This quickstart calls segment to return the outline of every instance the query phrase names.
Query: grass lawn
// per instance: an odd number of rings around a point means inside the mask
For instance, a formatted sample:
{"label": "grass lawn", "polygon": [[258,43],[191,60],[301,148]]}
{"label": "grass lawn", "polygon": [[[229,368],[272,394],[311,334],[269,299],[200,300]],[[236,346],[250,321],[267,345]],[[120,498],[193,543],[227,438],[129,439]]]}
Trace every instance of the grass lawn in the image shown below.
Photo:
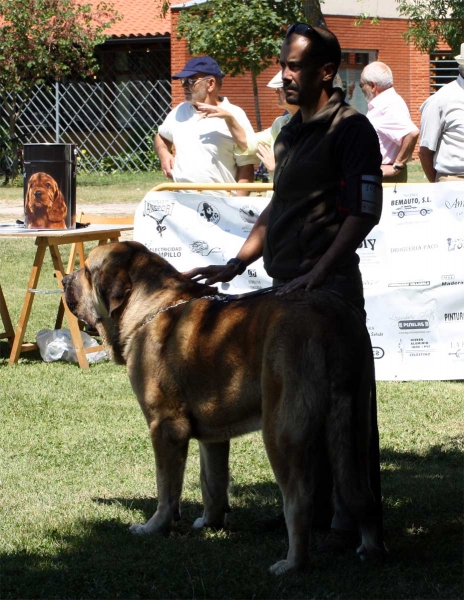
{"label": "grass lawn", "polygon": [[[378,388],[386,540],[390,553],[385,566],[364,565],[351,553],[337,557],[312,555],[309,572],[279,579],[266,574],[267,567],[286,555],[287,541],[283,532],[259,533],[253,521],[280,510],[280,498],[258,433],[233,440],[231,456],[231,528],[226,531],[193,532],[189,526],[202,513],[199,480],[199,456],[196,442],[192,440],[185,479],[182,518],[169,537],[136,538],[127,530],[130,524],[148,519],[156,505],[155,463],[145,422],[123,368],[107,362],[91,366],[88,373],[67,362],[44,364],[37,352],[26,353],[14,367],[7,366],[9,351],[6,341],[0,341],[0,362],[3,396],[0,406],[1,463],[0,599],[224,598],[347,599],[454,600],[463,596],[463,432],[464,382],[380,382]],[[34,250],[33,241],[2,239],[0,250],[1,283],[15,326],[18,320]],[[36,297],[25,339],[33,340],[38,329],[53,327],[58,295],[41,295]],[[57,288],[47,262],[40,281],[40,289]]]}

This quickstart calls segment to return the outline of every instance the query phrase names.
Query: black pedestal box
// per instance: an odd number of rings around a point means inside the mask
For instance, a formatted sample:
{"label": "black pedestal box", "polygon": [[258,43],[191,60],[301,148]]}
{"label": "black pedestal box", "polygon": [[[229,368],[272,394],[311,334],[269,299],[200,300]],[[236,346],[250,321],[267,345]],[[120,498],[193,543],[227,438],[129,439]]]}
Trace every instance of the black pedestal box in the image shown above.
{"label": "black pedestal box", "polygon": [[51,144],[24,144],[24,199],[25,227],[32,229],[74,229],[76,221],[76,184],[77,150],[74,144],[55,143]]}

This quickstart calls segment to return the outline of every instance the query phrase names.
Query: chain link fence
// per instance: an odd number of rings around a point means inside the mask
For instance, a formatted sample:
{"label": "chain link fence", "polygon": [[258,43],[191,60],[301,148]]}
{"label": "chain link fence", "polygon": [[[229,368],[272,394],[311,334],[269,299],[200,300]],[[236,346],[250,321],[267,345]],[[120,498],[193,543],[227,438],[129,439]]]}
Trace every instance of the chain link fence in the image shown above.
{"label": "chain link fence", "polygon": [[[146,51],[130,51],[105,53],[112,66],[94,79],[80,80],[70,80],[37,86],[32,97],[23,111],[17,123],[17,137],[24,143],[73,143],[77,145],[79,169],[84,172],[143,171],[155,169],[159,164],[153,149],[153,136],[171,108],[171,83],[169,75],[169,49],[163,53]],[[8,120],[5,111],[0,108],[0,130],[5,134],[8,130]]]}

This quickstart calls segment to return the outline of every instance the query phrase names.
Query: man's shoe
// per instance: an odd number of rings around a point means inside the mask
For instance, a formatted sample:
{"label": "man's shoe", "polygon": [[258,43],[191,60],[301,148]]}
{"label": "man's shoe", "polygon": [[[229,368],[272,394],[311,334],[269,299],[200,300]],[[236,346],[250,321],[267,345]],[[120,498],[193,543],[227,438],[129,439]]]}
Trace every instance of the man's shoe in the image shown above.
{"label": "man's shoe", "polygon": [[356,550],[360,542],[359,534],[354,531],[335,529],[332,528],[324,540],[317,545],[317,551],[321,553],[341,553],[350,550]]}
{"label": "man's shoe", "polygon": [[255,527],[260,530],[264,532],[271,532],[276,531],[280,529],[284,530],[286,526],[285,522],[285,518],[283,512],[282,512],[277,515],[273,517],[266,517],[261,519],[257,519],[254,523]]}

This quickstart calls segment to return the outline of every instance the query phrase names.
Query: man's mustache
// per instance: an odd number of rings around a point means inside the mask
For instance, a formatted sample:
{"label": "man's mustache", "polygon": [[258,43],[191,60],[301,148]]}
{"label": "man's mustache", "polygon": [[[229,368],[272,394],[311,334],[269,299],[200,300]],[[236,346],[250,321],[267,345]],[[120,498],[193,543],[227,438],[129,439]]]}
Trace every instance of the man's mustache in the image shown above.
{"label": "man's mustache", "polygon": [[286,85],[284,83],[283,89],[284,87],[284,91],[298,91],[298,87],[295,85],[290,84]]}

